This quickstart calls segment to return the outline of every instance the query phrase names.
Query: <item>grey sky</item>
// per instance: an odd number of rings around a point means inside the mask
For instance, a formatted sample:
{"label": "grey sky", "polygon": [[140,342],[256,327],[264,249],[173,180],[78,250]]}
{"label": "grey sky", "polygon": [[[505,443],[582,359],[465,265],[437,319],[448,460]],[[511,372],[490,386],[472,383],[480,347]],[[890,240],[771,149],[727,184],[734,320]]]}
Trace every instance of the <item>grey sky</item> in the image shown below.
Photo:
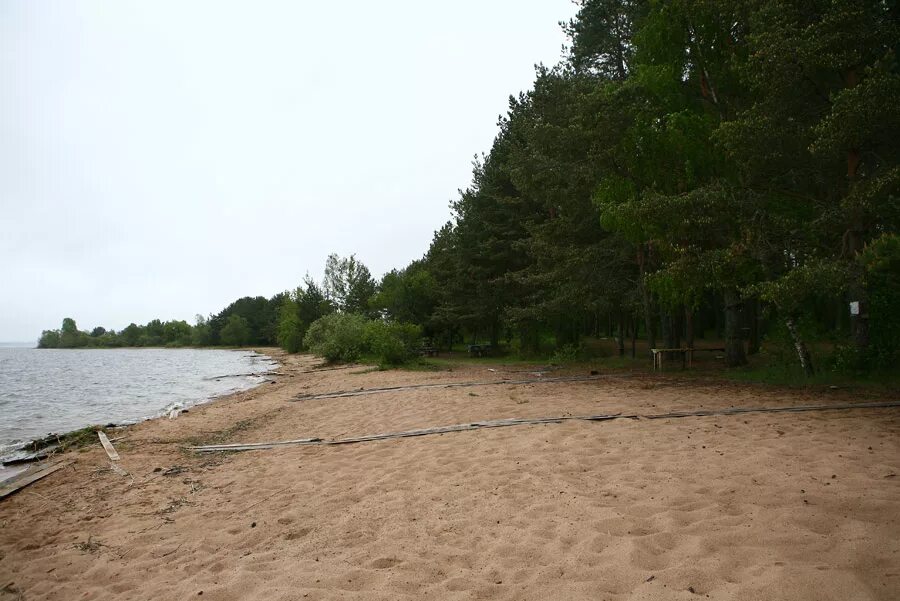
{"label": "grey sky", "polygon": [[448,202],[470,181],[472,155],[488,150],[510,94],[531,87],[534,63],[557,63],[565,38],[556,22],[569,19],[577,8],[568,0],[346,1],[342,2],[28,1],[0,0],[0,340],[35,340],[42,329],[56,328],[64,316],[74,317],[83,330],[98,325],[116,329],[155,318],[182,319],[217,311],[242,295],[270,295],[297,285],[306,271],[319,280],[328,253],[355,254],[377,275],[423,255],[434,231],[449,218]]}

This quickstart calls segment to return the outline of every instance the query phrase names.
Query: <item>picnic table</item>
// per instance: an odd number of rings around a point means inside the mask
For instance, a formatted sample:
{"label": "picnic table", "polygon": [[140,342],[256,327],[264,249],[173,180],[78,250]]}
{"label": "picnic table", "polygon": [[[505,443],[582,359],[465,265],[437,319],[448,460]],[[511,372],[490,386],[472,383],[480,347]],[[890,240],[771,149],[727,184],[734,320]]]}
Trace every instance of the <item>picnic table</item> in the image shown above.
{"label": "picnic table", "polygon": [[491,353],[492,347],[490,344],[479,344],[477,343],[475,344],[468,345],[468,352],[470,356],[482,357]]}
{"label": "picnic table", "polygon": [[421,346],[418,353],[422,356],[432,357],[438,355],[438,349],[433,346]]}
{"label": "picnic table", "polygon": [[725,352],[725,347],[715,347],[711,348],[654,348],[650,349],[653,357],[653,371],[662,370],[663,362],[666,353],[677,354],[681,355],[682,369],[692,366],[693,354],[696,352]]}

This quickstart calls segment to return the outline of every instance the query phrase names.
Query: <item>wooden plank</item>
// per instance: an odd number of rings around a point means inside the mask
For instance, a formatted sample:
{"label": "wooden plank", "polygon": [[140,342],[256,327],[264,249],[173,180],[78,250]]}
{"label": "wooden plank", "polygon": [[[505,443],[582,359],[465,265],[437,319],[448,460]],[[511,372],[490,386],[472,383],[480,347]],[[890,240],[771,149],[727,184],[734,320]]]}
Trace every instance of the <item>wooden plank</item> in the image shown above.
{"label": "wooden plank", "polygon": [[619,419],[654,419],[717,416],[723,416],[747,413],[767,413],[890,408],[900,407],[900,401],[783,407],[765,407],[709,409],[691,411],[654,414],[612,414],[546,417],[540,418],[511,418],[491,420],[405,431],[393,432],[330,440],[311,438],[287,441],[230,444],[186,447],[189,451],[201,452],[262,450],[292,445],[338,445],[439,434],[476,430],[482,428],[492,428],[525,425],[556,424],[571,420],[590,421],[605,421]]}
{"label": "wooden plank", "polygon": [[259,443],[246,443],[224,444],[188,447],[186,449],[203,452],[224,451],[237,451],[259,449],[268,449],[283,446],[309,444],[315,444],[323,442],[321,438],[306,438],[286,441]]}
{"label": "wooden plank", "polygon": [[406,431],[392,432],[331,440],[325,440],[318,438],[312,438],[287,441],[256,443],[245,443],[188,447],[188,449],[197,452],[240,451],[273,449],[280,446],[318,444],[323,445],[339,445],[440,434],[474,430],[482,428],[490,428],[557,423],[568,420],[600,421],[619,418],[619,414],[605,415],[569,416],[534,418],[513,418],[490,420]]}
{"label": "wooden plank", "polygon": [[[396,386],[328,392],[316,394],[300,394],[288,400],[294,401],[317,400],[323,399],[350,397],[398,391],[444,388],[453,388],[483,386],[507,385],[542,384],[589,381],[604,379],[610,377],[605,375],[594,375],[592,376],[566,376],[562,377],[529,379],[463,382],[450,382]],[[629,374],[615,374],[616,377],[629,377]]]}
{"label": "wooden plank", "polygon": [[115,461],[119,461],[120,457],[115,449],[104,432],[98,430],[98,436],[110,460]]}
{"label": "wooden plank", "polygon": [[110,464],[110,469],[114,472],[121,476],[128,477],[129,473],[117,464],[111,461]]}
{"label": "wooden plank", "polygon": [[5,497],[73,463],[70,461],[65,461],[49,466],[34,466],[12,478],[0,486],[0,499]]}

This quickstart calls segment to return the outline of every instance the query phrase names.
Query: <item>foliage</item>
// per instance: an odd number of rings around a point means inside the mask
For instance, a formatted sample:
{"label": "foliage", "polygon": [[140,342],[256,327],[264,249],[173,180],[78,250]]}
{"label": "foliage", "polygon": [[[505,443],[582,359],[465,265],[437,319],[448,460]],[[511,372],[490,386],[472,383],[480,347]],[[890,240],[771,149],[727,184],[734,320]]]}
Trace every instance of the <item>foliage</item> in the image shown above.
{"label": "foliage", "polygon": [[311,324],[304,338],[304,345],[313,353],[322,357],[329,362],[352,362],[357,360],[368,350],[367,337],[367,319],[363,316],[358,314],[337,312],[321,317]]}
{"label": "foliage", "polygon": [[900,312],[898,312],[898,299],[900,299],[900,236],[893,234],[885,234],[871,243],[860,256],[860,260],[865,270],[865,276],[869,291],[869,308],[871,321],[879,326],[872,331],[871,347],[866,358],[874,367],[891,369],[896,367],[900,358]]}
{"label": "foliage", "polygon": [[250,343],[252,334],[249,322],[243,317],[237,314],[233,314],[229,316],[225,325],[220,332],[220,339],[223,344],[229,346],[244,346]]}
{"label": "foliage", "polygon": [[[641,348],[688,346],[709,330],[725,340],[727,365],[737,367],[759,350],[788,370],[799,364],[807,376],[830,370],[878,369],[896,365],[900,336],[897,231],[900,216],[900,90],[900,16],[897,3],[818,0],[579,0],[576,18],[562,25],[571,41],[562,63],[537,67],[533,88],[512,97],[488,152],[474,159],[471,182],[451,203],[451,219],[436,231],[425,256],[376,280],[358,258],[329,255],[321,286],[308,279],[295,290],[266,297],[243,297],[187,332],[181,322],[153,322],[88,337],[70,320],[41,336],[40,346],[191,344],[221,344],[235,336],[230,324],[245,320],[247,344],[279,344],[293,353],[307,348],[332,360],[352,360],[372,350],[386,363],[399,361],[411,351],[415,326],[442,348],[483,340],[525,354],[545,353],[555,347],[557,360],[580,356],[584,338],[614,338],[622,354],[626,338],[646,340]],[[848,314],[848,301],[860,302],[859,315]]]}
{"label": "foliage", "polygon": [[389,322],[374,320],[368,323],[366,333],[366,344],[369,350],[378,360],[381,365],[399,365],[413,358],[418,356],[418,349],[420,345],[422,332],[419,326],[407,323]]}
{"label": "foliage", "polygon": [[337,309],[344,312],[366,314],[370,311],[370,301],[376,290],[376,285],[368,268],[353,255],[346,258],[340,257],[336,254],[330,254],[327,259],[325,267],[325,277],[323,285],[326,298],[333,302]]}

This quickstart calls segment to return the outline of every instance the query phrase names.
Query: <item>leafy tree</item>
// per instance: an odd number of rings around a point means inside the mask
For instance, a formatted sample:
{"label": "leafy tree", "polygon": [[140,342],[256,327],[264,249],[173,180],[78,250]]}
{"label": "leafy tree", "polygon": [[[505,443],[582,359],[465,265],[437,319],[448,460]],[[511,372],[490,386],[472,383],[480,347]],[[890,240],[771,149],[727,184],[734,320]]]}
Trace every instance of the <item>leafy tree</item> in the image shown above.
{"label": "leafy tree", "polygon": [[367,330],[367,320],[364,316],[353,313],[332,313],[317,320],[311,324],[304,338],[304,344],[311,352],[322,357],[330,362],[351,362],[356,360],[364,353],[368,351]]}
{"label": "leafy tree", "polygon": [[196,346],[208,346],[212,345],[212,336],[208,320],[198,313],[195,317],[195,323],[191,330],[191,345]]}
{"label": "leafy tree", "polygon": [[333,253],[326,260],[324,280],[324,294],[341,312],[366,314],[370,313],[370,301],[376,292],[376,284],[368,268],[353,255],[343,258]]}
{"label": "leafy tree", "polygon": [[251,343],[252,332],[248,320],[240,315],[233,314],[228,317],[225,325],[220,332],[220,340],[223,345],[232,346],[244,346]]}
{"label": "leafy tree", "polygon": [[125,346],[137,346],[142,334],[140,326],[138,326],[134,323],[130,323],[126,328],[124,328],[120,334],[120,338]]}
{"label": "leafy tree", "polygon": [[416,260],[402,270],[392,270],[384,275],[378,287],[378,291],[372,302],[373,306],[383,311],[388,318],[395,321],[424,325],[428,323],[437,303],[437,283],[423,260]]}
{"label": "leafy tree", "polygon": [[63,318],[61,333],[59,339],[59,348],[75,348],[87,346],[87,334],[78,330],[75,320],[71,318]]}
{"label": "leafy tree", "polygon": [[44,330],[41,335],[38,344],[38,348],[46,349],[47,348],[60,348],[60,330]]}

